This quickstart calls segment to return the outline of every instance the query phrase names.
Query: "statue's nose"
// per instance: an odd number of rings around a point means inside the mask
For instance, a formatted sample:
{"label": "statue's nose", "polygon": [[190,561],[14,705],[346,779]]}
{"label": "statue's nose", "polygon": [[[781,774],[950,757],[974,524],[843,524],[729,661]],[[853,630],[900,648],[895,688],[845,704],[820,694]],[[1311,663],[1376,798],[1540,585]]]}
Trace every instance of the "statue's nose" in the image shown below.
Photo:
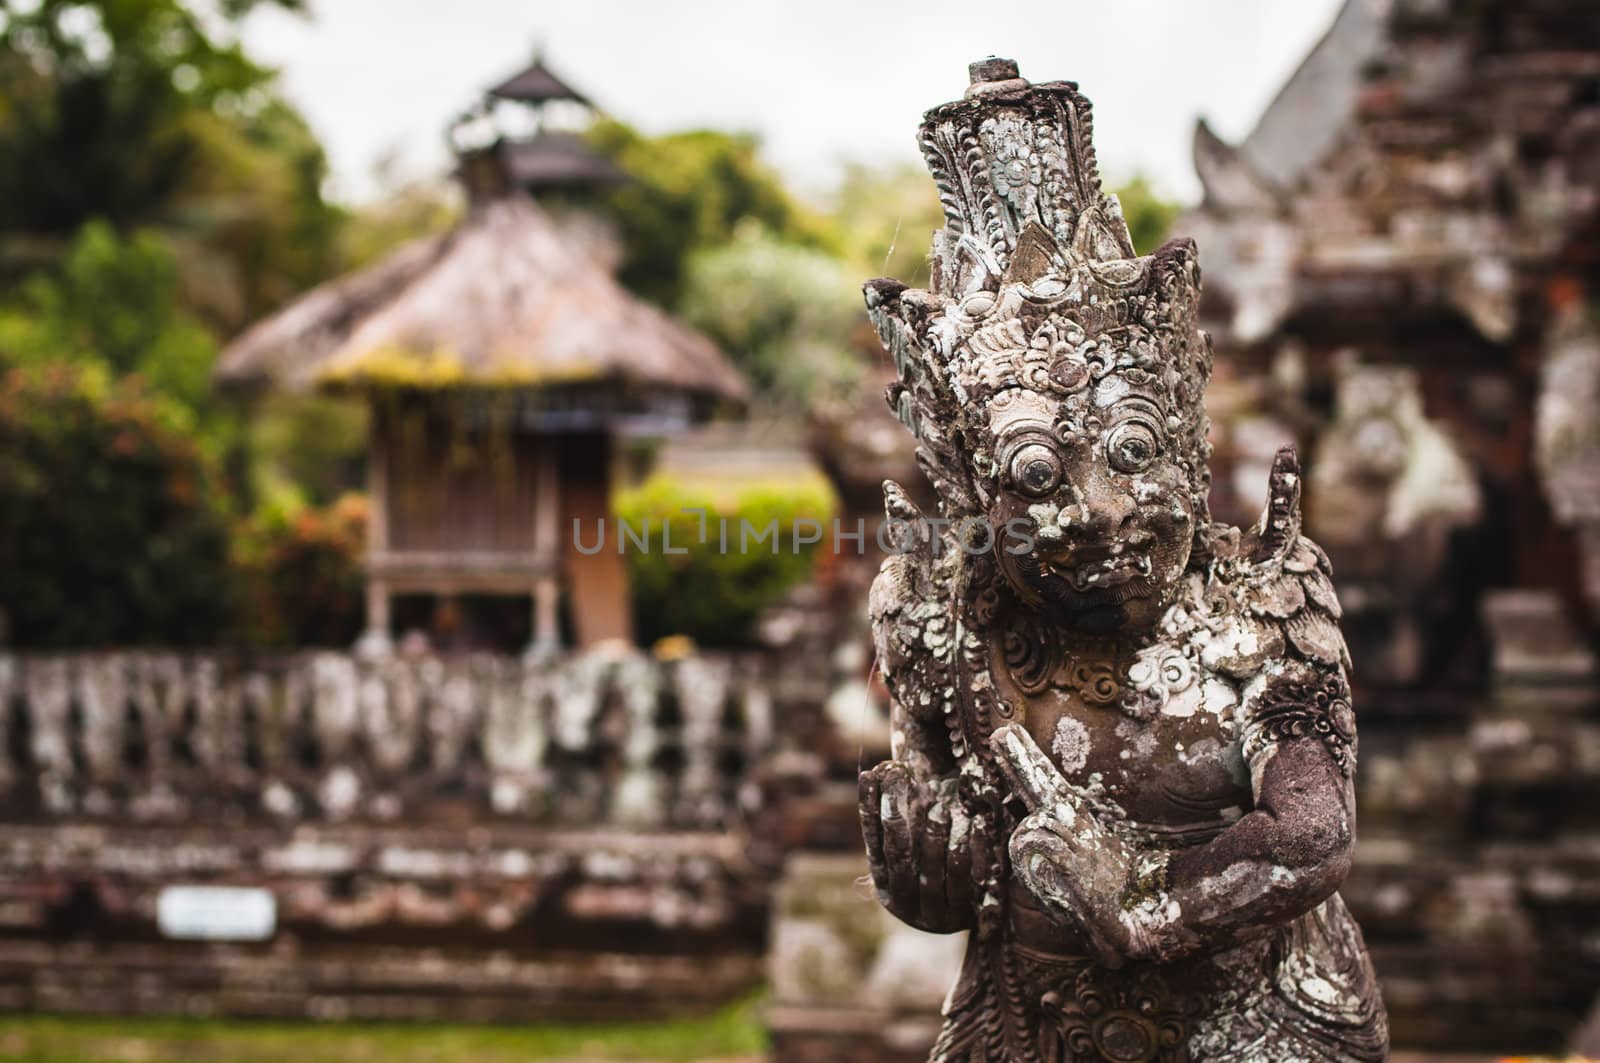
{"label": "statue's nose", "polygon": [[1129,523],[1137,510],[1136,500],[1126,489],[1105,477],[1095,475],[1083,487],[1081,508],[1082,519],[1073,523],[1073,529],[1081,541],[1101,543],[1111,542],[1126,536]]}

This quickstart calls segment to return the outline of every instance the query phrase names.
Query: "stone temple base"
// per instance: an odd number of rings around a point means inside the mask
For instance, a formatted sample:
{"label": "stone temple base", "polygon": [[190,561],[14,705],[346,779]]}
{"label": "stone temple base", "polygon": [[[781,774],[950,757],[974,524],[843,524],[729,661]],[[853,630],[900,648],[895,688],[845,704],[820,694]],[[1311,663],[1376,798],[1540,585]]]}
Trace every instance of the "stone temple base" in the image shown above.
{"label": "stone temple base", "polygon": [[941,1000],[958,975],[966,936],[926,934],[903,925],[883,910],[873,895],[863,855],[797,853],[787,860],[775,900],[769,970],[772,998],[767,1017],[776,1063],[924,1063],[939,1031]]}

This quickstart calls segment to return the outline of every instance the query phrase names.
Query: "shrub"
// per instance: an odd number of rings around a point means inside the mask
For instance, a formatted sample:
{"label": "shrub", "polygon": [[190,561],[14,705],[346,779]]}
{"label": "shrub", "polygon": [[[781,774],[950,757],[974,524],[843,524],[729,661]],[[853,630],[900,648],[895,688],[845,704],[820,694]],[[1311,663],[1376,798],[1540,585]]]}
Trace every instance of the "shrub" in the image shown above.
{"label": "shrub", "polygon": [[[829,531],[836,504],[830,488],[819,476],[797,482],[691,482],[658,473],[639,487],[620,493],[615,507],[618,520],[640,533],[648,529],[650,540],[648,552],[627,543],[637,637],[645,643],[670,635],[686,635],[709,646],[737,646],[752,642],[754,621],[762,610],[809,576],[820,544],[794,545],[792,531],[796,521],[810,518]],[[776,551],[771,539],[756,544],[753,537],[775,521],[779,532]],[[739,548],[741,520],[753,529],[747,550]],[[701,517],[685,510],[706,510],[707,542],[700,543]],[[728,549],[719,547],[719,520],[727,521]],[[686,553],[663,553],[663,527],[668,527],[672,548]],[[611,535],[605,548],[617,549],[617,535]]]}
{"label": "shrub", "polygon": [[364,627],[363,561],[369,510],[366,496],[350,492],[327,507],[303,507],[289,513],[264,513],[252,519],[241,537],[239,562],[247,587],[244,637],[253,644],[271,646],[348,646],[357,639]]}
{"label": "shrub", "polygon": [[56,365],[7,371],[0,379],[0,603],[13,645],[29,647],[90,647],[149,643],[186,644],[214,641],[233,615],[235,586],[229,566],[227,498],[211,459],[192,438],[192,414],[170,400],[147,393],[134,381],[113,382],[102,368]]}

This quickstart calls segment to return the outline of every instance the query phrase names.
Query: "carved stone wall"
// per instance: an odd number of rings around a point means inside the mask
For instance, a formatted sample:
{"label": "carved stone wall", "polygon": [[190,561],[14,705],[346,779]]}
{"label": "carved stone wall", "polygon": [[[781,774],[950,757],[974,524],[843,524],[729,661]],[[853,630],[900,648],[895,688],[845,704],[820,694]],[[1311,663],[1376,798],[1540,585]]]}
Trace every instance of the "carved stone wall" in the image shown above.
{"label": "carved stone wall", "polygon": [[[489,656],[361,659],[343,653],[312,653],[266,658],[134,654],[0,655],[0,1008],[282,1016],[523,1020],[541,1013],[573,1018],[681,1010],[746,992],[760,980],[772,854],[762,794],[778,748],[773,722],[786,707],[782,672],[757,655],[674,659],[575,655],[542,662]],[[191,934],[168,926],[173,887],[197,887],[216,904],[215,886],[247,890],[274,912],[269,934]]]}
{"label": "carved stone wall", "polygon": [[773,902],[773,933],[768,965],[770,1002],[766,1013],[775,1059],[793,1063],[923,1063],[941,1026],[938,1005],[960,971],[965,935],[933,935],[916,930],[889,916],[866,883],[867,863],[860,853],[798,852],[789,858]]}
{"label": "carved stone wall", "polygon": [[[1219,455],[1246,450],[1245,429],[1266,418],[1307,453],[1312,532],[1329,549],[1356,665],[1352,680],[1361,717],[1360,822],[1356,865],[1343,893],[1366,933],[1398,1046],[1553,1052],[1569,1043],[1600,988],[1600,687],[1593,668],[1597,621],[1594,484],[1600,483],[1593,308],[1600,296],[1600,21],[1582,0],[1398,0],[1380,5],[1351,0],[1243,142],[1229,146],[1201,126],[1194,147],[1205,200],[1174,227],[1199,241],[1208,289],[1201,313],[1241,394],[1239,417],[1217,416]],[[1339,408],[1353,357],[1395,413],[1350,418]],[[1392,474],[1364,463],[1394,444]],[[1451,484],[1477,490],[1476,506]]]}

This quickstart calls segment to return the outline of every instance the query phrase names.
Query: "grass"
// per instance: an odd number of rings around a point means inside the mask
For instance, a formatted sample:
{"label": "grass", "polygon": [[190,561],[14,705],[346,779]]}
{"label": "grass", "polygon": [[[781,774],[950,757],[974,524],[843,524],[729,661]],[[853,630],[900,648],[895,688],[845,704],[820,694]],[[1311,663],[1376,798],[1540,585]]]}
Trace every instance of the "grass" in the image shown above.
{"label": "grass", "polygon": [[439,1025],[315,1024],[213,1020],[85,1018],[29,1015],[0,1017],[0,1060],[33,1063],[282,1063],[288,1059],[296,1063],[528,1063],[532,1061],[644,1060],[672,1063],[711,1060],[751,1060],[766,1050],[757,999],[750,999],[703,1018],[616,1025],[539,1024],[524,1027]]}

